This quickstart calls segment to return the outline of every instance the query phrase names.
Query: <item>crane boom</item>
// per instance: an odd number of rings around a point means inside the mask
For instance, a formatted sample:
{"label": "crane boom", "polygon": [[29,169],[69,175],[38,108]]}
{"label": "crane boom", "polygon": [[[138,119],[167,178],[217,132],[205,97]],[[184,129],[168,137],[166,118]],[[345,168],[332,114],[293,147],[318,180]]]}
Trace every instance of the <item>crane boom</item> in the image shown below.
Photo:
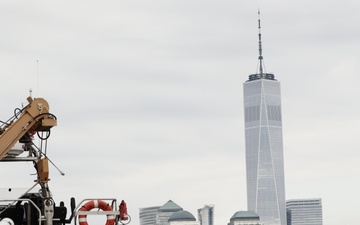
{"label": "crane boom", "polygon": [[16,143],[28,132],[47,131],[52,127],[57,125],[56,117],[49,113],[49,105],[45,99],[41,98],[34,98],[28,97],[27,99],[29,103],[26,107],[22,109],[18,117],[11,120],[2,127],[0,129],[0,160],[2,160]]}
{"label": "crane boom", "polygon": [[[111,225],[120,223],[125,225],[131,221],[130,217],[127,213],[126,205],[124,201],[120,204],[118,211],[116,199],[111,198],[105,199],[87,199],[88,202],[83,201],[77,207],[75,203],[75,198],[71,198],[71,215],[66,220],[67,210],[63,201],[56,205],[48,184],[49,178],[49,162],[55,166],[48,157],[46,152],[47,146],[47,141],[52,127],[57,125],[57,120],[55,116],[49,112],[49,104],[42,98],[36,98],[28,97],[27,100],[29,104],[18,111],[15,111],[15,115],[5,122],[0,121],[0,162],[9,162],[32,161],[37,175],[36,184],[29,189],[24,193],[16,198],[4,198],[4,196],[0,196],[0,225],[6,224],[27,225],[61,225],[70,224],[74,218],[74,224],[79,220],[79,224],[87,224],[86,219],[88,215],[107,215],[107,220],[106,224]],[[40,144],[39,148],[34,142],[34,133],[38,134]],[[6,188],[6,190],[0,190],[0,194],[7,192],[12,192],[12,188]],[[5,170],[5,177],[11,177],[10,170]],[[41,187],[36,193],[33,190],[37,184]],[[90,211],[94,208],[102,209],[107,212],[95,211]],[[25,157],[19,156],[25,151],[29,154]],[[22,149],[14,145],[20,143]]]}

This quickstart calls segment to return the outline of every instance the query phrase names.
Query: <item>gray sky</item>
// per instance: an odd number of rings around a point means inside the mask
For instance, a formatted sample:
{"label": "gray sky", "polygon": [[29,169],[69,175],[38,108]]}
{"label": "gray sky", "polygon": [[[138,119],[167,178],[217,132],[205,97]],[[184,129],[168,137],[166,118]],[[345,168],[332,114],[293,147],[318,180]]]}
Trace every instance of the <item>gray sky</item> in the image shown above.
{"label": "gray sky", "polygon": [[[250,73],[256,73],[257,59],[257,9],[261,8],[264,59],[267,72],[272,72],[281,83],[286,186],[286,199],[309,198],[322,198],[324,224],[329,225],[354,223],[357,219],[359,196],[360,155],[358,138],[360,106],[356,99],[360,95],[359,82],[359,40],[360,2],[355,0],[301,1],[212,1],[208,0],[140,1],[81,1],[3,1],[0,5],[0,71],[2,79],[2,94],[0,108],[0,119],[5,120],[12,116],[13,109],[25,103],[31,87],[34,97],[43,97],[49,102],[52,113],[58,117],[58,126],[53,128],[48,147],[48,155],[67,175],[61,176],[52,166],[50,186],[56,202],[63,200],[69,206],[69,198],[73,196],[78,200],[91,197],[113,197],[126,200],[133,220],[131,224],[138,224],[138,208],[162,205],[170,199],[196,216],[196,210],[206,204],[215,204],[215,225],[226,224],[237,210],[246,210],[245,154],[242,85]],[[1,187],[30,187],[34,179],[32,164],[0,165],[3,169]]]}

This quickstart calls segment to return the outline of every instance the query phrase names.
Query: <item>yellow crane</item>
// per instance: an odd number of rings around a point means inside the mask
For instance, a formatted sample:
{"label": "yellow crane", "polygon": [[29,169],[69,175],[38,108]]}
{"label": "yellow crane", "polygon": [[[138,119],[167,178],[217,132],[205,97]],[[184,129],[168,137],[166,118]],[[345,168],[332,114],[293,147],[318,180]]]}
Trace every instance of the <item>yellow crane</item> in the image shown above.
{"label": "yellow crane", "polygon": [[[71,216],[66,220],[67,209],[62,202],[56,207],[48,185],[49,177],[49,169],[48,162],[52,163],[46,155],[46,142],[50,135],[50,129],[57,125],[57,119],[49,110],[49,105],[46,99],[27,97],[28,104],[24,108],[16,110],[13,117],[5,122],[0,121],[0,162],[23,161],[33,161],[37,174],[36,184],[16,199],[0,199],[0,225],[59,225],[70,224],[73,218],[76,224],[78,218],[79,225],[87,225],[87,215],[107,215],[107,220],[106,225],[125,224],[130,223],[130,217],[127,213],[126,203],[122,201],[118,208],[117,200],[113,198],[107,199],[92,198],[81,201],[79,205],[75,206],[75,198],[71,198]],[[33,142],[35,133],[40,140],[40,147],[36,146]],[[30,192],[36,185],[40,185],[40,191],[35,193]],[[25,157],[19,156],[25,151],[29,154]],[[19,143],[21,145],[21,149],[13,147]],[[102,211],[90,211],[94,208],[102,209]],[[63,176],[63,173],[53,164]]]}
{"label": "yellow crane", "polygon": [[29,96],[27,99],[29,103],[25,108],[21,109],[20,113],[5,123],[0,128],[0,160],[4,158],[11,149],[19,140],[27,135],[32,132],[45,131],[50,131],[50,128],[57,125],[56,117],[49,112],[49,105],[45,99],[41,98],[37,98],[33,99]]}

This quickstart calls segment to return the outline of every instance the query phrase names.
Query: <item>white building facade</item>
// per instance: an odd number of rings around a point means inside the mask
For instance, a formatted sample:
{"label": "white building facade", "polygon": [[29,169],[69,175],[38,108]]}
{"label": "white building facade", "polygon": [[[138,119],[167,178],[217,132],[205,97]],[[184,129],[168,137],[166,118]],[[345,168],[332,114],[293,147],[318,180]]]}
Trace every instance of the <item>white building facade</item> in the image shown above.
{"label": "white building facade", "polygon": [[159,206],[153,206],[155,207],[151,207],[141,208],[139,209],[139,213],[140,225],[155,225],[156,217],[158,210],[161,207]]}
{"label": "white building facade", "polygon": [[198,209],[198,220],[200,224],[201,225],[214,225],[214,205],[206,205],[202,208]]}
{"label": "white building facade", "polygon": [[287,225],[323,225],[322,210],[322,202],[321,198],[314,198],[310,199],[300,199],[288,200],[286,201],[287,217],[287,221],[288,221]]}

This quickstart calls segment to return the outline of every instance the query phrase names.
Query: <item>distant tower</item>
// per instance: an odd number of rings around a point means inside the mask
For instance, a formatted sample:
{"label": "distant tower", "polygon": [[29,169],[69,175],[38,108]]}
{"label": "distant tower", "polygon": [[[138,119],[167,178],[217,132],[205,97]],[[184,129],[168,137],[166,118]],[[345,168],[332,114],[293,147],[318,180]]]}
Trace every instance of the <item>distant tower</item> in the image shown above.
{"label": "distant tower", "polygon": [[256,212],[260,217],[261,222],[267,225],[286,225],[285,189],[284,178],[283,146],[282,129],[280,82],[276,80],[274,75],[264,71],[264,65],[262,53],[262,47],[260,19],[260,11],[259,13],[258,25],[259,31],[259,44],[258,71],[254,74],[250,75],[248,80],[243,84],[244,96],[245,124],[246,160],[247,182],[247,190],[248,210]]}
{"label": "distant tower", "polygon": [[288,221],[287,225],[323,225],[322,212],[322,202],[320,198],[315,198],[317,199],[305,199],[287,200],[286,203],[287,215],[288,213],[287,220]]}
{"label": "distant tower", "polygon": [[159,208],[161,207],[159,206],[156,206],[152,207],[140,208],[139,211],[140,225],[155,225],[156,220],[156,216]]}
{"label": "distant tower", "polygon": [[198,210],[198,220],[200,223],[200,225],[214,225],[214,205],[205,205],[203,208],[199,209]]}

